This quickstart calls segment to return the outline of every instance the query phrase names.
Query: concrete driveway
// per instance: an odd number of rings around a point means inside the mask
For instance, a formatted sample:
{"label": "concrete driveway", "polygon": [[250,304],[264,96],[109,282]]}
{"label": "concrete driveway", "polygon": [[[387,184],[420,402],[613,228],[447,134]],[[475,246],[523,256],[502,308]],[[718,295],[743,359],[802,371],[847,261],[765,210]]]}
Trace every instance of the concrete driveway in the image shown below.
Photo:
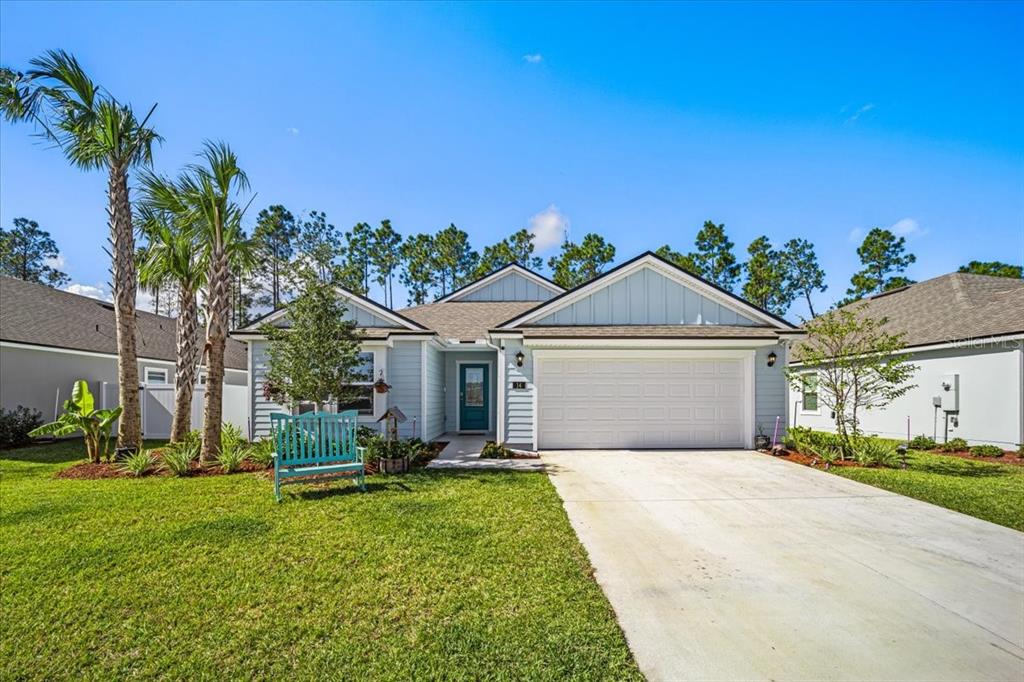
{"label": "concrete driveway", "polygon": [[727,451],[641,452],[542,452],[542,457],[643,672],[653,680],[1024,680],[1024,534],[829,474],[755,453]]}

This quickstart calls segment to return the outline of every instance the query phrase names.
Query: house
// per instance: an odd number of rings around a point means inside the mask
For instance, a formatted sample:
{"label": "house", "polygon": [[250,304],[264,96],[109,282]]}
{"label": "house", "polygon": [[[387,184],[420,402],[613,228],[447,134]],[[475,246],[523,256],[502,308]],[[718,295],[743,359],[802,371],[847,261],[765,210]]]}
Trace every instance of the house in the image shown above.
{"label": "house", "polygon": [[[70,394],[74,382],[80,378],[87,381],[100,407],[114,407],[118,402],[116,329],[114,309],[110,303],[13,278],[0,277],[0,406],[9,410],[19,405],[39,410],[46,420],[53,420]],[[137,311],[137,342],[143,433],[147,438],[169,438],[174,392],[176,345],[176,322],[173,318]],[[246,401],[248,379],[244,344],[230,339],[226,349],[224,420],[234,423],[245,432],[248,428]],[[192,426],[198,429],[202,419],[201,403],[206,379],[205,371],[200,367],[198,388],[193,398]]]}
{"label": "house", "polygon": [[[784,370],[788,341],[803,333],[792,325],[648,252],[643,254],[570,291],[517,264],[508,265],[429,304],[394,311],[346,290],[338,291],[363,334],[363,361],[373,379],[364,383],[361,399],[346,407],[359,409],[368,426],[390,406],[398,406],[409,419],[401,425],[401,435],[433,439],[447,432],[491,433],[499,442],[525,449],[594,448],[664,448],[751,447],[756,432],[771,434],[778,420],[783,430],[788,420]],[[233,335],[249,344],[250,411],[256,437],[269,434],[271,412],[288,411],[263,394],[263,380],[267,367],[267,342],[258,329],[263,322],[287,327],[287,307]],[[382,377],[391,387],[387,393],[376,393],[370,383]]]}
{"label": "house", "polygon": [[[911,382],[916,386],[886,407],[862,412],[860,427],[866,433],[895,438],[907,438],[908,424],[911,436],[923,434],[942,442],[957,436],[973,444],[995,444],[1009,449],[1024,441],[1024,280],[962,273],[953,273],[873,296],[865,301],[867,315],[877,319],[886,318],[885,331],[903,333],[910,361],[918,368]],[[820,402],[814,368],[808,368],[802,390],[789,389],[794,424],[824,430],[835,430],[832,415]]]}

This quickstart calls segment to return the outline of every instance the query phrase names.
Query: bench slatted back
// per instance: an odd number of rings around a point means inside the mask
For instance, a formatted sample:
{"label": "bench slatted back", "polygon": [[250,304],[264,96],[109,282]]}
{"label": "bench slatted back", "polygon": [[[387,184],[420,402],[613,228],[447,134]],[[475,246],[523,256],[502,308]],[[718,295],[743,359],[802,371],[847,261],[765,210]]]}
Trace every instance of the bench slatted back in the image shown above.
{"label": "bench slatted back", "polygon": [[271,419],[276,450],[282,466],[296,466],[348,461],[357,461],[356,440],[358,421],[358,412],[353,410],[339,413],[309,413],[298,415],[273,413]]}

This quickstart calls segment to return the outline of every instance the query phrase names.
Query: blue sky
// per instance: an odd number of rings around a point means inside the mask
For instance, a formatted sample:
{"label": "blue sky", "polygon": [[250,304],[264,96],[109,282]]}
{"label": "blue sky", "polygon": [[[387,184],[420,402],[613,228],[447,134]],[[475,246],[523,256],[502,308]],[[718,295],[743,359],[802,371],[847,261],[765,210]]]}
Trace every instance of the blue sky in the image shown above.
{"label": "blue sky", "polygon": [[[402,233],[433,231],[453,222],[467,231],[478,249],[521,227],[553,228],[566,224],[572,237],[596,230],[617,246],[619,262],[666,242],[685,252],[705,218],[724,222],[739,254],[760,233],[779,243],[799,235],[815,242],[830,286],[815,302],[822,307],[841,297],[856,266],[857,237],[873,226],[897,227],[919,259],[907,274],[918,280],[948,272],[970,260],[1024,260],[1024,4],[579,4],[60,4],[3,2],[0,6],[0,63],[20,70],[45,48],[64,48],[76,54],[96,80],[140,110],[158,102],[153,122],[166,141],[156,154],[156,168],[170,172],[185,164],[204,138],[225,139],[236,149],[258,195],[250,219],[261,206],[282,202],[294,212],[323,209],[338,227],[389,218]],[[28,125],[0,125],[0,224],[22,215],[35,219],[57,239],[74,282],[97,287],[107,280],[104,176],[71,169],[60,154],[31,137]],[[807,312],[800,302],[788,314],[794,320]]]}

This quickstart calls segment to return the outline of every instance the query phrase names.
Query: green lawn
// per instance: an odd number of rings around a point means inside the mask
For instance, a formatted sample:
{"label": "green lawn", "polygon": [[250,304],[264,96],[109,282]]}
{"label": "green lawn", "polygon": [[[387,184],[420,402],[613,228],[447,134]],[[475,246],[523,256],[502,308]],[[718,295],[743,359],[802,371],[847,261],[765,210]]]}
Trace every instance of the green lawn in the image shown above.
{"label": "green lawn", "polygon": [[87,481],[54,479],[53,473],[80,458],[77,443],[0,452],[0,679],[161,677],[165,678],[500,679],[641,679],[608,603],[591,576],[589,562],[547,477],[537,473],[420,471],[406,476],[368,479],[369,493],[359,494],[346,482],[324,487],[290,486],[284,504],[274,504],[271,482],[252,474],[185,479],[158,478]]}
{"label": "green lawn", "polygon": [[833,467],[830,471],[839,475],[999,524],[1024,531],[1024,467],[995,464],[936,454],[911,451],[908,457],[908,469]]}

